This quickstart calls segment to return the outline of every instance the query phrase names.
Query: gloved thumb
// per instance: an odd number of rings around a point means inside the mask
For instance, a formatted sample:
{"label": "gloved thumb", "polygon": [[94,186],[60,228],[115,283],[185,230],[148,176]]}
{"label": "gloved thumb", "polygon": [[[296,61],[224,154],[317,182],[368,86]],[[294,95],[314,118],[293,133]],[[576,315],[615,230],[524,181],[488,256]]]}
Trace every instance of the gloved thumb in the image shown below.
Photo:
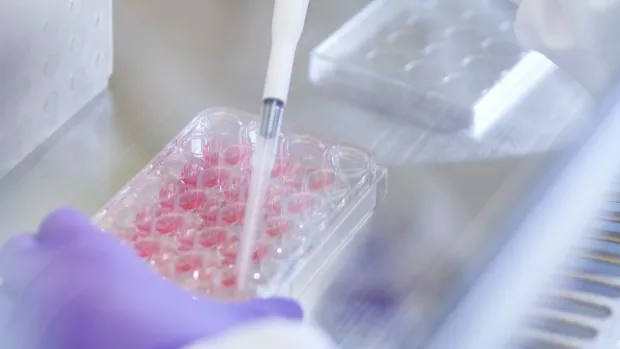
{"label": "gloved thumb", "polygon": [[40,226],[37,238],[42,245],[51,246],[61,246],[72,243],[81,237],[94,231],[98,231],[91,223],[89,219],[80,212],[70,207],[64,207],[56,210],[49,214],[43,221]]}
{"label": "gloved thumb", "polygon": [[303,317],[303,311],[300,305],[293,300],[284,298],[270,298],[266,299],[257,299],[235,303],[230,303],[229,306],[233,307],[234,311],[248,319],[257,319],[262,318],[277,317],[292,320],[301,320]]}

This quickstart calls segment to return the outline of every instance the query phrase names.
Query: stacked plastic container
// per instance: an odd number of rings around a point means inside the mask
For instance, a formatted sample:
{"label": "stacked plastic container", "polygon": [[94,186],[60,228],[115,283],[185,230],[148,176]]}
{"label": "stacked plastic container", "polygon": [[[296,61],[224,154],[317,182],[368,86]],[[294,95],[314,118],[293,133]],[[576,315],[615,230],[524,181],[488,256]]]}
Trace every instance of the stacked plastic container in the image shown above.
{"label": "stacked plastic container", "polygon": [[202,112],[135,178],[101,211],[97,218],[101,227],[118,235],[135,248],[137,254],[167,277],[198,293],[225,298],[288,292],[283,286],[291,282],[292,275],[300,269],[316,247],[323,244],[347,221],[359,222],[375,207],[377,183],[385,179],[386,170],[375,163],[372,156],[361,149],[324,140],[308,134],[286,133],[279,138],[279,150],[264,206],[264,221],[253,256],[254,267],[249,294],[237,292],[236,262],[251,172],[251,156],[258,126],[255,116],[227,109],[215,109]]}
{"label": "stacked plastic container", "polygon": [[[525,55],[513,35],[514,6],[507,1],[502,2],[426,0],[422,1],[376,0],[336,32],[313,52],[310,70],[310,78],[314,83],[354,98],[357,102],[371,103],[392,113],[408,117],[431,128],[452,129],[468,128],[476,123],[474,105],[515,68]],[[422,110],[431,115],[423,115]]]}
{"label": "stacked plastic container", "polygon": [[[546,79],[555,66],[539,54],[524,51],[514,35],[515,5],[509,0],[492,1],[482,0],[426,0],[414,1],[392,0],[375,0],[329,37],[312,52],[308,76],[314,84],[329,92],[396,118],[411,121],[425,129],[458,137],[457,132],[467,133],[468,137],[480,140],[517,105]],[[541,115],[531,116],[537,127],[527,131],[533,139],[555,137],[567,122],[567,116],[555,117],[545,110]],[[521,120],[509,122],[508,128],[522,134],[523,124],[530,123],[529,116],[522,116]],[[509,134],[500,138],[515,138]],[[491,144],[490,149],[502,146]],[[554,85],[552,92],[558,91]]]}
{"label": "stacked plastic container", "polygon": [[0,0],[0,97],[0,146],[6,150],[0,156],[0,179],[96,96],[106,88],[112,71],[112,0],[91,1],[79,0],[47,1],[23,0]]}

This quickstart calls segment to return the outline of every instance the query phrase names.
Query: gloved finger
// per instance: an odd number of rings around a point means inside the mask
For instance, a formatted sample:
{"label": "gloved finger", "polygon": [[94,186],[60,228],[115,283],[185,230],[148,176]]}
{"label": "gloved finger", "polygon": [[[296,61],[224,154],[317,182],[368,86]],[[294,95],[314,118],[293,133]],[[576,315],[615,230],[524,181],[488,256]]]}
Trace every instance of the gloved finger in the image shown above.
{"label": "gloved finger", "polygon": [[538,51],[544,54],[548,54],[547,50],[570,49],[575,43],[573,29],[570,21],[567,17],[567,13],[559,1],[548,0],[525,0],[520,5],[517,14],[515,25],[515,32],[518,39],[526,48]]}
{"label": "gloved finger", "polygon": [[87,217],[78,211],[72,208],[67,207],[58,209],[51,213],[44,219],[39,228],[38,237],[38,241],[43,245],[51,246],[70,243],[77,240],[80,236],[96,230]]}
{"label": "gloved finger", "polygon": [[0,276],[3,281],[3,287],[7,289],[10,293],[19,293],[32,281],[45,265],[39,244],[34,236],[30,234],[21,234],[12,238],[3,245],[0,249]]}
{"label": "gloved finger", "polygon": [[271,298],[267,299],[258,299],[237,303],[232,303],[229,305],[248,318],[280,317],[293,320],[301,320],[303,317],[303,311],[300,305],[293,300],[282,298]]}

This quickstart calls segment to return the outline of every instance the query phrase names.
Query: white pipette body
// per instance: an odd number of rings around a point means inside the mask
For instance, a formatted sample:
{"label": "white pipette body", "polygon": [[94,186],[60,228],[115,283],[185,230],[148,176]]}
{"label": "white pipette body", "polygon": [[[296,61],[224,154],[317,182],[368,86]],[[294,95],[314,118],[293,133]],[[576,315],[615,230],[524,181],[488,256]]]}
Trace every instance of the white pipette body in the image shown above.
{"label": "white pipette body", "polygon": [[244,291],[247,287],[247,283],[253,270],[253,256],[259,232],[262,225],[264,204],[268,185],[276,156],[282,116],[289,91],[296,50],[305,22],[309,0],[275,0],[272,22],[272,38],[270,55],[264,89],[261,123],[252,159],[252,173],[242,235],[240,239],[240,251],[238,257],[238,289]]}
{"label": "white pipette body", "polygon": [[309,0],[275,0],[272,22],[272,30],[271,47],[269,60],[263,95],[263,100],[271,98],[278,99],[286,103],[288,96],[290,85],[291,76],[293,68],[297,46],[303,30],[306,18]]}

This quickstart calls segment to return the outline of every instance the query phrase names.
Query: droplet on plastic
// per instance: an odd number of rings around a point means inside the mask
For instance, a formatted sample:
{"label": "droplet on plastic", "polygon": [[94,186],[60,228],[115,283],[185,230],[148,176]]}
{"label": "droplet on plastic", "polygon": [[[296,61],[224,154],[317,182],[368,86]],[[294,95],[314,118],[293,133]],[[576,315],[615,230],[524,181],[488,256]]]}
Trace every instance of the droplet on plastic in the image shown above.
{"label": "droplet on plastic", "polygon": [[283,246],[278,245],[273,247],[273,251],[272,256],[277,260],[286,260],[289,254],[289,251]]}

